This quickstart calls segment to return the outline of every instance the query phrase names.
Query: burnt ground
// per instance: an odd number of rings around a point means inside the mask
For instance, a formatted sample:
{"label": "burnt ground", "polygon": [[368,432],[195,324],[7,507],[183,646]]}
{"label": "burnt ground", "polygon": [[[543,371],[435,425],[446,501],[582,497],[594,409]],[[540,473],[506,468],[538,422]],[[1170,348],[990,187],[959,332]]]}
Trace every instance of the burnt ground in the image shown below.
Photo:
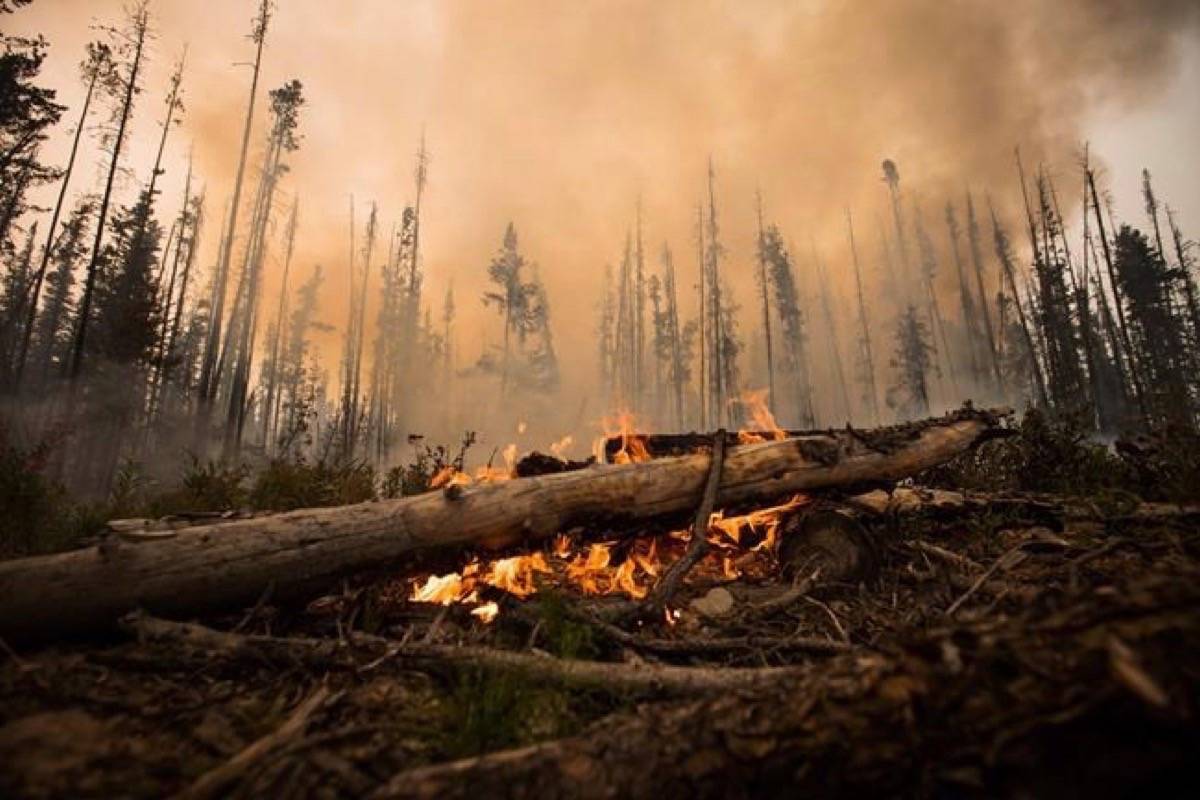
{"label": "burnt ground", "polygon": [[[191,797],[524,796],[945,796],[1197,796],[1200,698],[1200,515],[1167,506],[1114,511],[1042,498],[864,516],[870,556],[839,580],[804,581],[805,570],[749,569],[737,581],[700,569],[679,599],[677,624],[611,625],[618,602],[582,598],[569,587],[549,587],[523,601],[502,597],[500,618],[487,626],[461,608],[409,604],[404,583],[350,587],[301,611],[272,608],[268,599],[242,616],[202,621],[218,631],[326,640],[330,649],[315,657],[251,647],[221,652],[195,643],[122,639],[0,655],[0,795],[7,797],[156,797],[189,791]],[[620,664],[663,663],[706,669],[795,665],[777,684],[696,698],[547,679],[493,664],[413,659],[360,639],[358,631],[404,643],[466,645]],[[541,742],[554,743],[497,758],[475,757]],[[307,703],[311,714],[296,726],[296,709]]]}

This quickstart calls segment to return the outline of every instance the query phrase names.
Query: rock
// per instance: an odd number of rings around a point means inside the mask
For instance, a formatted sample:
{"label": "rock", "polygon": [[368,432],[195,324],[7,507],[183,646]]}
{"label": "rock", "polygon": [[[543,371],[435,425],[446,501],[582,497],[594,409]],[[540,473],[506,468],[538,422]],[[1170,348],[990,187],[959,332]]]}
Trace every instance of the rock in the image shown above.
{"label": "rock", "polygon": [[718,587],[707,592],[704,596],[691,601],[690,607],[695,611],[703,616],[714,618],[726,616],[731,612],[734,606],[734,597],[726,588]]}

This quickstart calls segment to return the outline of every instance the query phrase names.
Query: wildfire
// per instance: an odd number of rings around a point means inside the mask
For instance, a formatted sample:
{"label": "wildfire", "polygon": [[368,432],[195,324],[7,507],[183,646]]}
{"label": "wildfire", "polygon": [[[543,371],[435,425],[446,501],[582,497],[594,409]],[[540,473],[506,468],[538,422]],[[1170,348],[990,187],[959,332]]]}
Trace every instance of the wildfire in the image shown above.
{"label": "wildfire", "polygon": [[[710,519],[709,526],[710,543],[720,547],[741,546],[744,533],[757,533],[762,535],[762,540],[751,549],[758,551],[772,551],[776,545],[778,527],[784,514],[801,507],[809,502],[807,496],[798,493],[785,503],[770,507],[755,510],[747,514],[733,517],[724,517],[723,512],[715,512]],[[725,537],[725,542],[719,537]]]}
{"label": "wildfire", "polygon": [[742,430],[738,431],[738,442],[742,444],[759,443],[770,440],[775,441],[787,438],[786,432],[780,428],[768,404],[768,390],[764,389],[745,391],[730,403],[737,403],[743,406],[749,414],[756,431]]}
{"label": "wildfire", "polygon": [[[640,463],[651,460],[644,436],[636,433],[636,420],[634,415],[628,412],[620,412],[614,417],[606,417],[601,420],[603,436],[595,441],[593,449],[598,463],[607,461],[614,464]],[[606,458],[606,441],[620,436],[621,447],[610,460]]]}
{"label": "wildfire", "polygon": [[436,473],[430,480],[430,488],[435,489],[453,486],[466,486],[476,483],[486,483],[510,480],[515,473],[518,450],[516,443],[511,443],[502,450],[504,466],[500,467],[487,464],[478,467],[473,476],[459,470],[452,465],[444,467]]}
{"label": "wildfire", "polygon": [[[655,580],[663,573],[665,564],[681,556],[692,534],[683,529],[658,537],[643,537],[629,546],[623,559],[616,557],[615,542],[600,542],[577,547],[566,533],[555,536],[548,553],[540,551],[483,562],[477,559],[467,564],[460,573],[433,575],[412,585],[409,598],[413,602],[479,604],[479,588],[490,586],[522,599],[537,593],[543,580],[568,584],[583,594],[595,596],[622,595],[638,601],[647,596]],[[730,580],[738,578],[756,553],[769,557],[776,547],[779,526],[784,515],[808,503],[806,495],[796,495],[785,503],[729,518],[720,512],[713,514],[706,534],[717,552],[706,559],[708,576]],[[475,607],[471,613],[485,622],[493,620],[500,609],[492,602]]]}

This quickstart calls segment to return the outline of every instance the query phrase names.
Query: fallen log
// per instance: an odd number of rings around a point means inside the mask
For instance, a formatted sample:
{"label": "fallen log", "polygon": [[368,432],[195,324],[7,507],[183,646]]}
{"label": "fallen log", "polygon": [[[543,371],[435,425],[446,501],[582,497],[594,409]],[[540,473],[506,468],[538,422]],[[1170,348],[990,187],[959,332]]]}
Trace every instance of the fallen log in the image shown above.
{"label": "fallen log", "polygon": [[[710,454],[700,453],[637,464],[593,466],[583,470],[526,478],[343,507],[312,509],[179,530],[175,535],[135,544],[109,537],[93,548],[0,563],[0,637],[20,641],[93,633],[109,629],[121,616],[139,608],[157,616],[176,618],[243,609],[255,603],[269,584],[278,603],[313,597],[354,573],[395,567],[417,554],[473,547],[499,548],[550,537],[575,525],[605,519],[616,523],[687,512],[698,504],[709,472]],[[732,448],[726,460],[716,506],[815,490],[871,485],[897,480],[942,463],[1001,431],[997,414],[965,409],[944,418],[907,426],[878,446],[854,432],[834,432]]]}

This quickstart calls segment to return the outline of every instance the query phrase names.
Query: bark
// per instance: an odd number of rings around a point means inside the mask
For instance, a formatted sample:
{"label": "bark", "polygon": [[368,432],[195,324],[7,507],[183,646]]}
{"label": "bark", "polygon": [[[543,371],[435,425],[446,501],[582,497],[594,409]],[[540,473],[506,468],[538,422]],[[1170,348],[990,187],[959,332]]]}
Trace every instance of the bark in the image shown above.
{"label": "bark", "polygon": [[[0,563],[0,638],[24,639],[95,633],[138,607],[158,616],[200,615],[248,607],[272,584],[279,602],[309,598],[352,574],[398,567],[414,555],[472,547],[500,548],[548,538],[573,526],[601,520],[620,522],[688,512],[699,502],[709,471],[710,457],[704,453],[637,464],[596,466],[586,469],[343,507],[312,509],[179,531],[175,536],[133,545],[109,536],[94,548]],[[717,507],[808,491],[876,484],[905,478],[944,462],[999,432],[995,414],[965,409],[943,419],[884,431],[869,443],[862,433],[843,431],[733,448],[726,458]]]}

